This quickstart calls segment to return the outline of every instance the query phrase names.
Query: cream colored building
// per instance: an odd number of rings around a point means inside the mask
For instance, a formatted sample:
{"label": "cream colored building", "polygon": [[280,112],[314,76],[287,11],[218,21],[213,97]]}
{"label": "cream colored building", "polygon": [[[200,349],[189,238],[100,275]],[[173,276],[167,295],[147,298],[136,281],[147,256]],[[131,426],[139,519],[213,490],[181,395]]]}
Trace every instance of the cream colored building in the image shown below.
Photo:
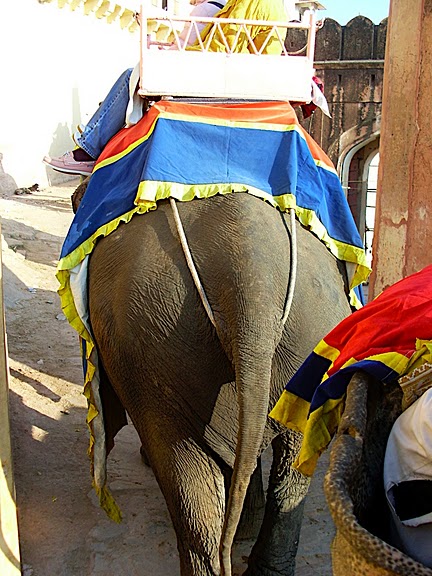
{"label": "cream colored building", "polygon": [[[0,44],[2,84],[0,95],[0,192],[12,193],[17,187],[27,187],[37,183],[41,186],[58,183],[71,178],[45,166],[42,162],[44,154],[58,156],[74,146],[71,136],[79,123],[86,123],[122,71],[135,65],[139,58],[139,39],[138,26],[133,13],[138,10],[142,0],[46,0],[14,0],[2,3],[0,18]],[[169,10],[179,14],[189,12],[195,0],[169,0]],[[297,18],[295,0],[283,0],[290,18]],[[160,8],[167,3],[160,0],[144,0]],[[297,2],[300,11],[309,6],[310,2]]]}
{"label": "cream colored building", "polygon": [[71,134],[77,125],[90,117],[117,77],[124,69],[135,65],[139,58],[139,38],[133,18],[133,10],[139,3],[129,0],[127,6],[103,0],[15,0],[11,2],[2,2],[0,22],[0,43],[2,87],[0,93],[0,192],[12,192],[16,187],[29,186],[35,183],[43,186],[70,178],[46,167],[41,160],[46,153],[58,155],[72,148]]}

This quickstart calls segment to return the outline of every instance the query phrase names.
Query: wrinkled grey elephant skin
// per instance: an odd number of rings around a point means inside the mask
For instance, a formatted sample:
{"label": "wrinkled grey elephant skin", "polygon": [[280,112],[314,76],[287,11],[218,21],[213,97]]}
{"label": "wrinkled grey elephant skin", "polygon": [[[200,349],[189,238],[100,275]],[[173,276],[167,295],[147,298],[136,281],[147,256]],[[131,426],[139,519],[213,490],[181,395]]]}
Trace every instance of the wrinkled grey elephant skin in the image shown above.
{"label": "wrinkled grey elephant skin", "polygon": [[285,328],[282,323],[290,270],[289,217],[245,192],[177,204],[189,245],[216,321],[215,329],[208,319],[186,263],[168,201],[161,202],[156,211],[132,219],[97,244],[89,263],[89,304],[91,324],[106,375],[137,430],[145,453],[164,495],[176,531],[182,576],[230,575],[230,552],[249,481],[262,451],[272,442],[273,459],[263,523],[245,573],[249,576],[293,575],[303,507],[309,480],[290,468],[298,448],[300,435],[283,429],[267,417],[289,378],[321,338],[350,312],[340,265],[320,241],[298,224],[298,275],[292,308]]}

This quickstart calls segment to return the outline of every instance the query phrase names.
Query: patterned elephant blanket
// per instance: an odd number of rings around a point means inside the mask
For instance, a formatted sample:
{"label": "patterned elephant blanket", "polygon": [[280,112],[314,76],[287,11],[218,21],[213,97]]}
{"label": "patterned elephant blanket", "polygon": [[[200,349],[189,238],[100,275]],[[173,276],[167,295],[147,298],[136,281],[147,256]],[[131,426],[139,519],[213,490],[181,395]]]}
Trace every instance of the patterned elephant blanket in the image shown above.
{"label": "patterned elephant blanket", "polygon": [[294,110],[288,102],[266,102],[199,105],[175,101],[161,101],[153,105],[138,124],[120,131],[108,144],[96,164],[85,194],[64,242],[57,271],[62,308],[70,323],[80,334],[84,360],[85,382],[84,391],[89,401],[90,453],[94,467],[94,482],[102,504],[114,518],[119,515],[106,488],[105,463],[106,451],[96,352],[88,321],[86,284],[88,259],[98,239],[111,233],[123,222],[128,223],[132,217],[156,209],[158,201],[169,197],[184,202],[220,194],[250,193],[282,211],[293,208],[299,221],[321,240],[337,259],[346,262],[351,291],[351,303],[358,308],[361,304],[354,291],[369,275],[364,249],[336,172],[330,160],[300,125]]}
{"label": "patterned elephant blanket", "polygon": [[319,456],[330,442],[339,424],[344,407],[347,388],[351,378],[355,372],[362,370],[387,383],[402,379],[410,381],[418,369],[432,364],[432,265],[417,273],[409,276],[386,289],[375,299],[340,322],[316,347],[289,382],[270,415],[286,426],[303,432],[302,446],[294,466],[306,475],[312,475]]}
{"label": "patterned elephant blanket", "polygon": [[332,162],[300,125],[293,108],[286,102],[272,103],[201,105],[162,100],[154,105],[137,125],[121,130],[108,144],[97,162],[85,195],[63,245],[59,267],[60,277],[90,253],[97,238],[107,235],[122,222],[128,222],[133,215],[156,209],[159,200],[171,197],[184,201],[237,192],[246,192],[259,197],[283,211],[294,207],[298,219],[324,242],[336,257],[353,265],[350,277],[351,289],[366,280],[370,271],[366,261],[363,245]]}

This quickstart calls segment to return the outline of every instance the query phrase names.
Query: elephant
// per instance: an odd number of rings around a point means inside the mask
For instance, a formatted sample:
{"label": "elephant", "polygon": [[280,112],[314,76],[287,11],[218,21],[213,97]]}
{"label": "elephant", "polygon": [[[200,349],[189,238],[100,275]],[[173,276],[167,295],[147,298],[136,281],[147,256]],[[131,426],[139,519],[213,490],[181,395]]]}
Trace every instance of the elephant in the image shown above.
{"label": "elephant", "polygon": [[350,313],[345,265],[336,259],[321,241],[296,220],[298,262],[293,300],[286,324],[282,323],[289,285],[292,231],[289,216],[249,193],[232,193],[177,204],[194,261],[214,317],[214,326],[204,308],[182,250],[169,200],[160,201],[156,210],[132,218],[109,235],[98,240],[89,260],[88,281],[89,318],[101,366],[101,387],[118,400],[138,432],[146,460],[151,466],[166,501],[176,534],[182,576],[229,576],[231,572],[231,548],[244,508],[240,530],[247,532],[257,512],[251,504],[260,484],[260,455],[271,444],[273,456],[262,523],[248,560],[246,576],[293,575],[305,498],[310,480],[291,467],[303,437],[298,431],[286,429],[267,416],[295,371],[325,334]]}

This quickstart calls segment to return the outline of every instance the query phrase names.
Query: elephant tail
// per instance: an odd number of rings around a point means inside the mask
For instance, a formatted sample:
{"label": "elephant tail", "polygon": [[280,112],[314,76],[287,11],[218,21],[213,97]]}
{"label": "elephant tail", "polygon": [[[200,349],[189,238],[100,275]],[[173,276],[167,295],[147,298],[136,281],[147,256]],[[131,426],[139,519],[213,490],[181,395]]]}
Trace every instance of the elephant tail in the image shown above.
{"label": "elephant tail", "polygon": [[[231,551],[235,535],[239,522],[250,479],[256,467],[258,456],[261,450],[268,411],[271,371],[274,349],[270,349],[271,336],[266,342],[258,330],[255,334],[253,347],[248,343],[249,354],[234,351],[234,359],[236,367],[236,383],[239,411],[239,425],[235,459],[220,546],[221,576],[231,576]],[[239,345],[239,351],[244,348]]]}

